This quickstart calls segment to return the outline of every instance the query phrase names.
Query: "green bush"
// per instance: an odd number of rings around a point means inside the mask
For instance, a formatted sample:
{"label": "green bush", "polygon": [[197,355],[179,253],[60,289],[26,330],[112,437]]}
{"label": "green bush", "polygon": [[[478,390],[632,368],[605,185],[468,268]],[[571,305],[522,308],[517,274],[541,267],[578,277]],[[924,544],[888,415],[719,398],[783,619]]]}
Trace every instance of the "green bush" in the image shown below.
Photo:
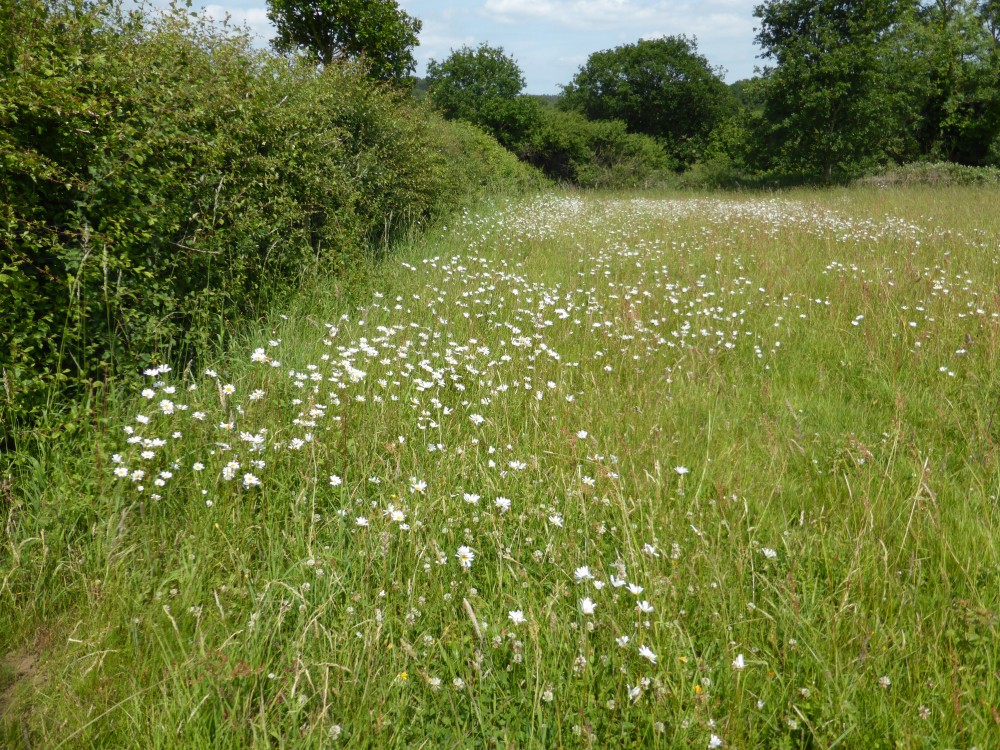
{"label": "green bush", "polygon": [[428,118],[429,134],[432,145],[430,163],[437,174],[436,213],[442,214],[464,205],[481,196],[501,194],[517,194],[540,190],[547,182],[540,171],[521,161],[481,129],[463,121],[447,121],[436,114]]}
{"label": "green bush", "polygon": [[553,178],[588,188],[613,188],[650,186],[661,182],[677,166],[661,144],[650,136],[628,133],[624,124],[618,121],[591,121],[577,113],[545,108],[535,104],[537,122],[524,141],[516,147],[523,158]]}
{"label": "green bush", "polygon": [[465,47],[454,52],[442,63],[431,61],[428,74],[428,98],[445,117],[474,124],[493,136],[502,145],[553,179],[583,187],[636,187],[661,182],[664,174],[676,166],[663,144],[648,136],[629,134],[624,123],[617,121],[591,121],[579,113],[555,110],[542,99],[519,94],[524,84],[523,76],[515,61],[498,48],[482,45],[476,50]]}
{"label": "green bush", "polygon": [[519,187],[531,182],[532,176],[487,139],[447,127],[402,93],[373,83],[351,67],[327,66],[323,71],[252,49],[247,38],[176,10],[155,21],[137,14],[121,15],[111,5],[58,0],[0,0],[0,311],[7,323],[0,332],[0,444],[9,442],[17,424],[29,424],[82,386],[95,387],[158,362],[186,362],[206,346],[224,342],[235,323],[254,319],[297,287],[304,274],[336,274],[365,252],[372,242],[382,243],[454,206],[467,189],[508,181]]}
{"label": "green bush", "polygon": [[581,170],[578,183],[600,188],[649,187],[663,182],[678,166],[661,141],[650,136],[628,132],[624,122],[616,121],[589,121],[588,144],[593,154],[593,160]]}
{"label": "green bush", "polygon": [[624,124],[617,121],[590,121],[578,113],[555,110],[525,95],[511,100],[494,100],[479,110],[476,124],[483,128],[524,161],[540,170],[551,179],[585,188],[641,187],[660,183],[677,165],[657,140],[649,136],[628,133]]}
{"label": "green bush", "polygon": [[588,143],[589,122],[581,116],[555,111],[543,111],[540,107],[534,106],[535,119],[523,142],[514,145],[520,156],[554,179],[576,184],[581,173],[594,157]]}

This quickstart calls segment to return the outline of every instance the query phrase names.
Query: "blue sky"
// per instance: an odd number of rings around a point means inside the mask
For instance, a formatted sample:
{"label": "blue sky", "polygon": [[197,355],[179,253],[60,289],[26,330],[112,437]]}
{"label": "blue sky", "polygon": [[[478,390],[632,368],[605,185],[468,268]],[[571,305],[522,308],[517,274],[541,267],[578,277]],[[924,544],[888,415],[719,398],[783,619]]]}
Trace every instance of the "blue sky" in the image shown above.
{"label": "blue sky", "polygon": [[[483,42],[501,47],[518,62],[526,77],[526,93],[543,94],[558,93],[560,85],[568,83],[590,54],[644,38],[680,34],[697,37],[699,50],[715,66],[723,66],[727,82],[749,77],[758,62],[753,41],[755,21],[751,12],[759,0],[556,0],[468,0],[464,2],[441,2],[437,0],[397,0],[400,7],[424,22],[415,56],[419,62],[417,73],[422,75],[428,59],[444,60],[451,50],[466,44],[473,47]],[[222,17],[228,12],[235,21],[246,24],[259,38],[259,43],[264,46],[273,34],[266,15],[266,0],[232,0],[206,5],[212,17]]]}

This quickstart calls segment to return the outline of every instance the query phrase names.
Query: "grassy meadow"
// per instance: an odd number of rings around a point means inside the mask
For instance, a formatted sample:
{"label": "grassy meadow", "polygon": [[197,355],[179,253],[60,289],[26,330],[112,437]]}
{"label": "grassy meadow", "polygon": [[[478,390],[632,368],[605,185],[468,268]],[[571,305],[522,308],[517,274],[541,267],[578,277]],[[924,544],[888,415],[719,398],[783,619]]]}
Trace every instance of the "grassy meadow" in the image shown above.
{"label": "grassy meadow", "polygon": [[264,328],[210,366],[152,368],[142,391],[113,397],[90,435],[68,446],[42,441],[0,492],[0,653],[0,746],[16,748],[547,748],[967,748],[1000,746],[1000,267],[1000,190],[914,187],[720,195],[555,194],[470,209],[376,264],[363,282],[311,286]]}

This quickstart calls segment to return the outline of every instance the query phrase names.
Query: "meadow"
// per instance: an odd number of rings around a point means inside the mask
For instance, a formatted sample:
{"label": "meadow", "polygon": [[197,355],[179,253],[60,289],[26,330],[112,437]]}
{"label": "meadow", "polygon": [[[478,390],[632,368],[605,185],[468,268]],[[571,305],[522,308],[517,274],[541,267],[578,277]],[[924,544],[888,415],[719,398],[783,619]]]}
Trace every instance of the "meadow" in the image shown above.
{"label": "meadow", "polygon": [[105,418],[72,450],[44,444],[12,475],[0,501],[5,529],[0,571],[0,745],[15,747],[271,748],[394,747],[986,748],[1000,746],[1000,455],[1000,193],[996,188],[918,187],[709,195],[564,193],[496,202],[465,211],[371,265],[363,280],[316,282],[224,357],[196,367],[151,366],[141,389],[112,398]]}

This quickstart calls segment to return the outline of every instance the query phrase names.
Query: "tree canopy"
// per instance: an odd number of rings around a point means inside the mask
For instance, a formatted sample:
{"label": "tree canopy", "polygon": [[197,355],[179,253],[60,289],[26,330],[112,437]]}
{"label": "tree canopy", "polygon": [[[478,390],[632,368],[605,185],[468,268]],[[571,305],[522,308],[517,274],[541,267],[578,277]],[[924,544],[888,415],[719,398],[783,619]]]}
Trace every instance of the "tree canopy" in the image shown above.
{"label": "tree canopy", "polygon": [[765,57],[777,64],[765,71],[760,91],[762,107],[756,131],[772,169],[804,175],[847,176],[885,161],[946,160],[975,165],[996,161],[1000,128],[1000,86],[996,0],[771,0],[757,7],[754,14],[762,20],[757,39]]}
{"label": "tree canopy", "polygon": [[997,54],[998,32],[996,25],[1000,2],[975,3],[970,0],[938,0],[928,4],[918,4],[903,36],[899,67],[910,72],[906,91],[908,95],[905,125],[915,142],[910,144],[911,151],[934,158],[977,164],[984,161],[1000,127],[1000,66]]}
{"label": "tree canopy", "polygon": [[483,44],[475,49],[466,46],[454,51],[441,63],[431,59],[428,64],[427,81],[430,99],[447,117],[477,122],[484,109],[501,101],[511,101],[520,94],[525,82],[523,75],[515,60],[505,54],[503,48]]}
{"label": "tree canopy", "polygon": [[906,7],[900,0],[773,0],[755,8],[755,15],[762,21],[756,37],[765,58],[774,60],[778,65],[765,71],[763,117],[769,128],[769,136],[781,165],[790,171],[819,174],[829,181],[835,174],[849,171],[879,155],[892,128],[893,92],[898,90],[890,80],[891,68],[888,64],[888,37],[894,33]]}
{"label": "tree canopy", "polygon": [[705,57],[698,54],[696,39],[680,36],[672,36],[624,45],[611,50],[593,53],[564,90],[564,106],[578,111],[593,120],[622,120],[631,132],[647,134],[662,139],[673,153],[684,162],[693,160],[700,143],[733,105],[733,100],[717,69],[712,68]]}
{"label": "tree canopy", "polygon": [[272,44],[280,52],[305,51],[326,65],[339,60],[361,60],[367,67],[369,74],[376,79],[399,80],[413,71],[416,65],[411,51],[418,43],[421,21],[402,11],[394,0],[268,0],[268,18],[274,23],[278,33]]}

